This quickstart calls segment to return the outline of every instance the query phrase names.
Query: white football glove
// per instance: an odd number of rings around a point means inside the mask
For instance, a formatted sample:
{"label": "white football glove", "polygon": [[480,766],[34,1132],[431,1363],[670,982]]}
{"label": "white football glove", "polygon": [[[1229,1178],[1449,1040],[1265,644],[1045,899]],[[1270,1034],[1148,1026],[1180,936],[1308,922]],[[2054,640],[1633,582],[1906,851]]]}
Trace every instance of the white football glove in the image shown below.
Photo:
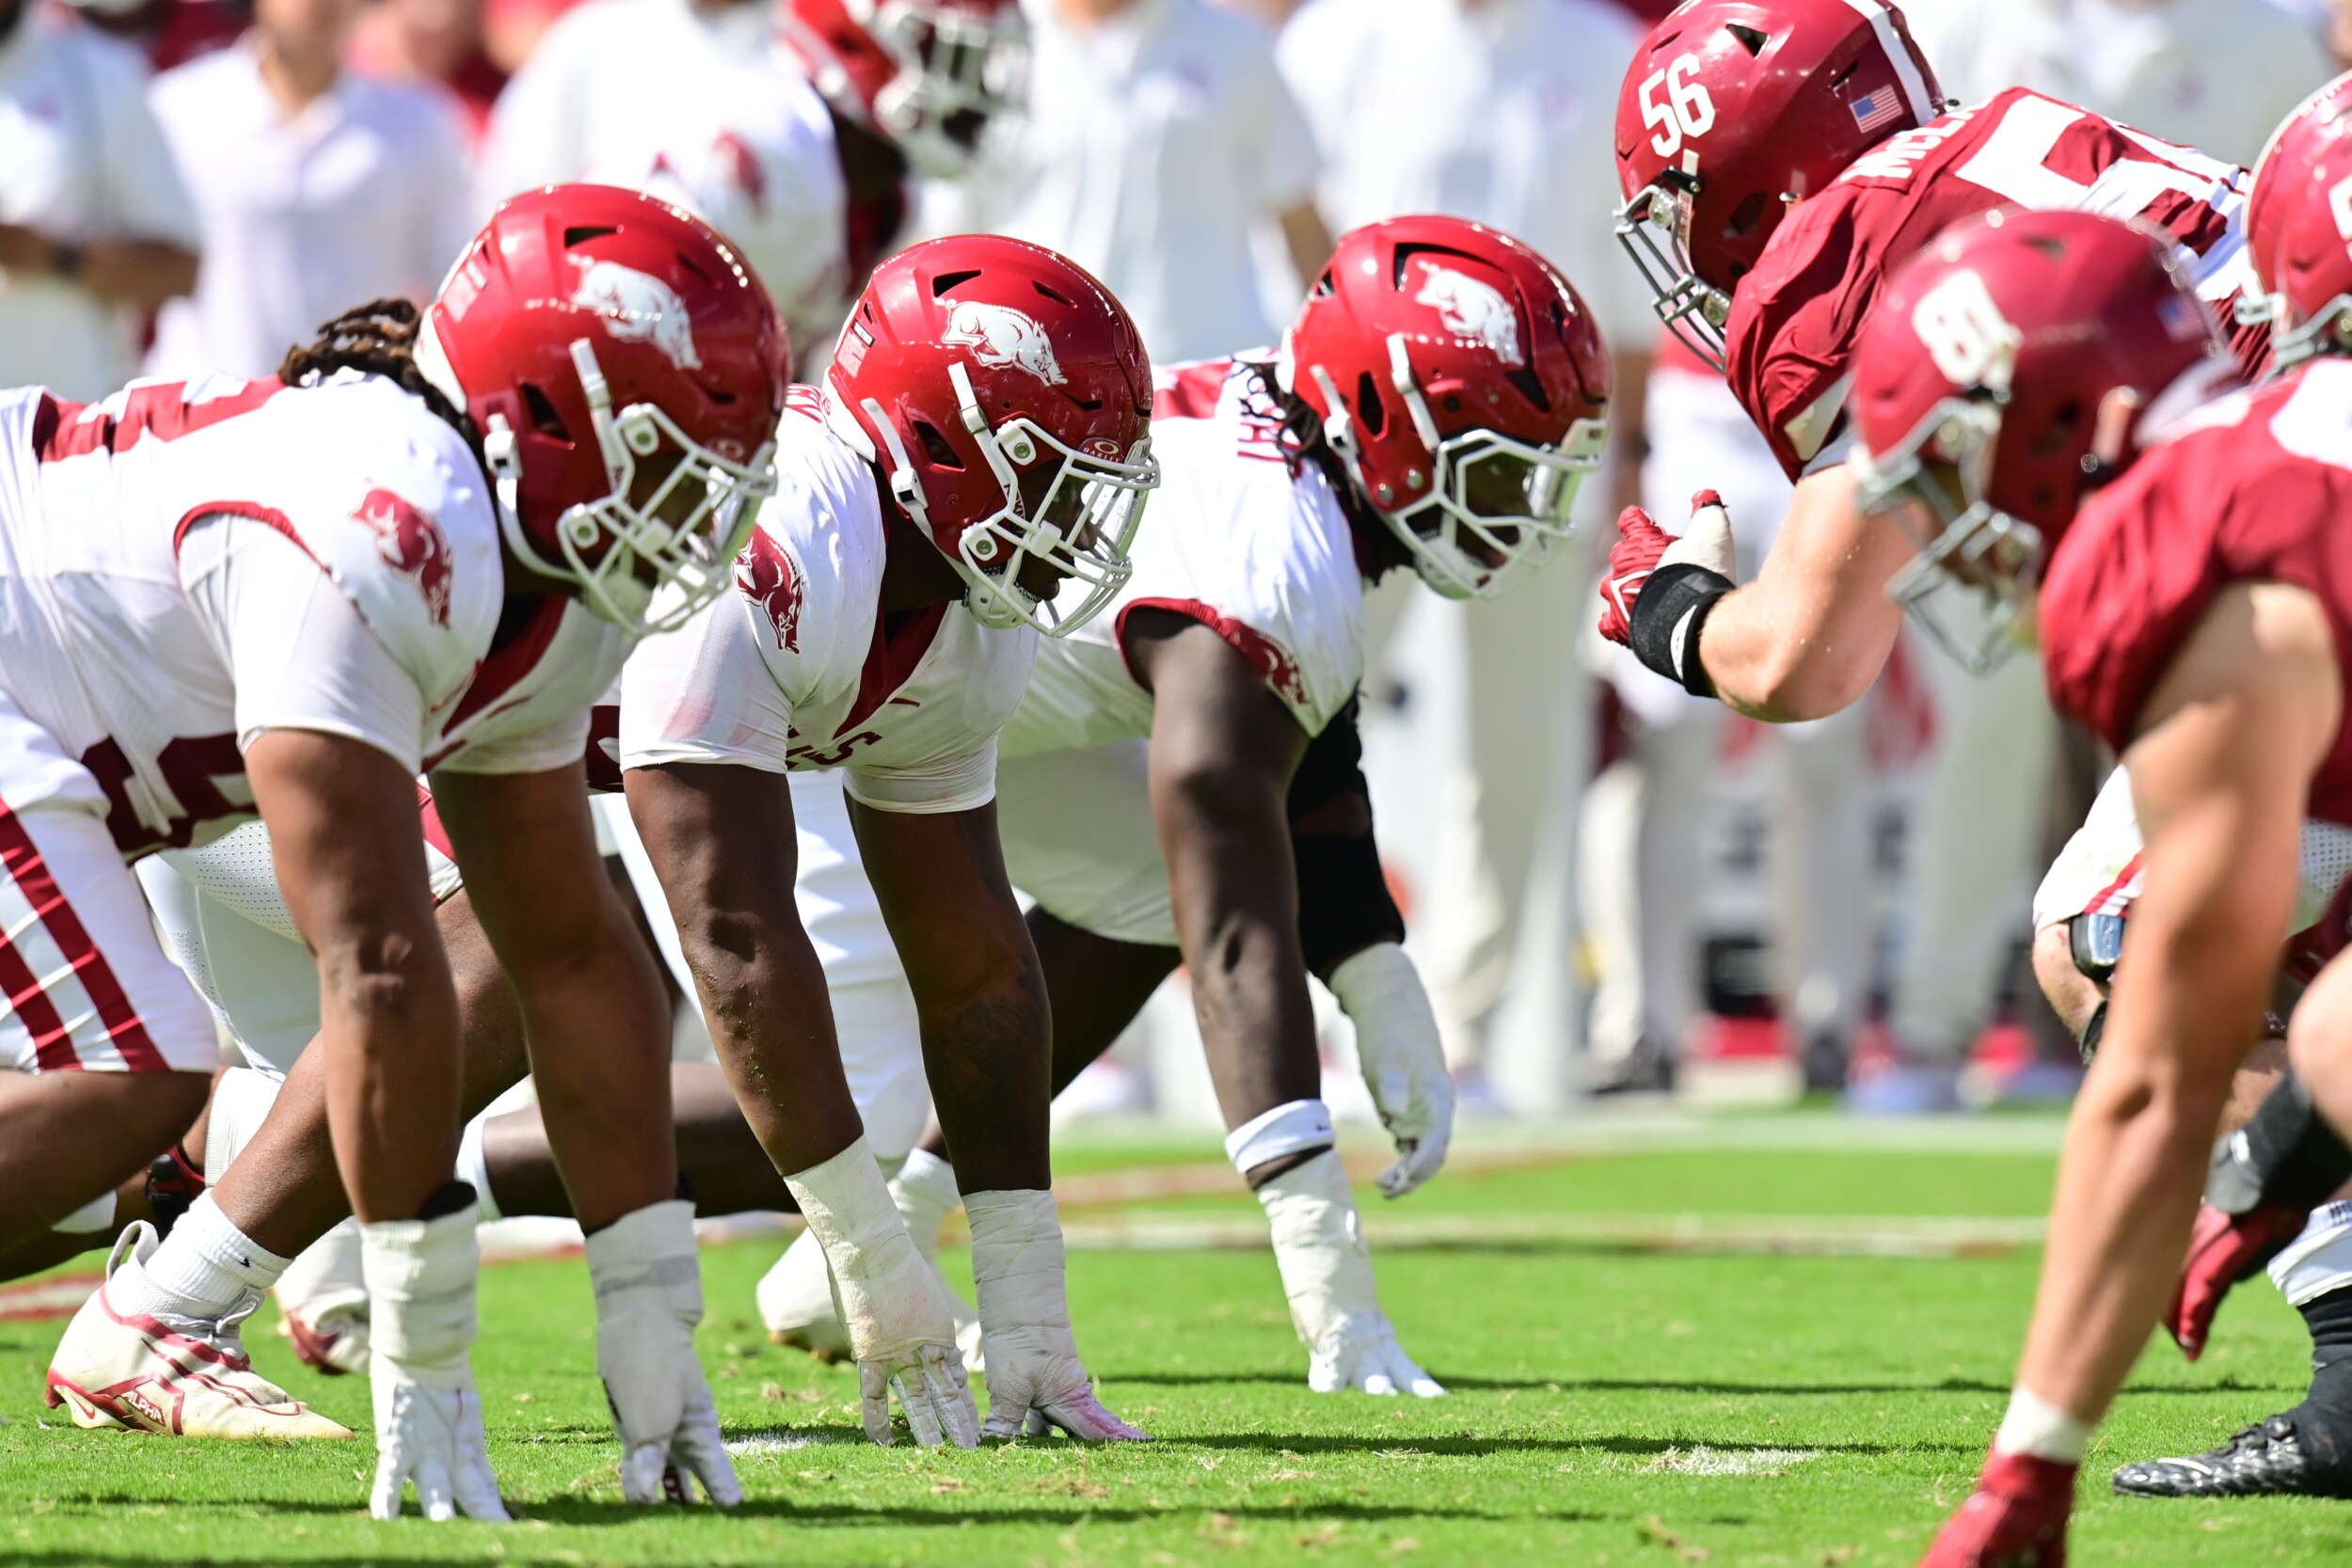
{"label": "white football glove", "polygon": [[675,1199],[643,1208],[586,1238],[585,1251],[598,1311],[597,1364],[622,1449],[620,1472],[624,1496],[628,1503],[691,1502],[695,1480],[719,1507],[739,1504],[743,1495],[723,1443],[709,1386],[693,1348],[693,1333],[704,1313],[691,1203]]}
{"label": "white football glove", "polygon": [[991,1436],[1042,1435],[1057,1426],[1076,1439],[1146,1441],[1149,1436],[1102,1405],[1077,1353],[1067,1307],[1064,1243],[1052,1194],[1039,1189],[968,1194],[964,1202],[973,1240],[973,1263],[983,1342],[986,1346],[990,1407],[983,1433]]}
{"label": "white football glove", "polygon": [[859,1367],[863,1426],[873,1442],[888,1447],[893,1441],[888,1401],[895,1390],[917,1445],[976,1447],[980,1436],[978,1416],[957,1346],[952,1304],[938,1276],[916,1249],[863,1135],[840,1154],[786,1179],[830,1264],[838,1310]]}
{"label": "white football glove", "polygon": [[1376,1179],[1383,1196],[1391,1200],[1410,1193],[1435,1176],[1446,1161],[1456,1101],[1432,1006],[1414,963],[1398,944],[1379,942],[1351,956],[1334,969],[1327,985],[1354,1026],[1360,1069],[1377,1113],[1398,1148],[1399,1160]]}
{"label": "white football glove", "polygon": [[1259,1186],[1256,1194],[1268,1217],[1274,1253],[1297,1333],[1311,1353],[1309,1385],[1316,1392],[1353,1390],[1380,1395],[1442,1396],[1445,1391],[1402,1351],[1379,1304],[1372,1265],[1345,1172],[1334,1150],[1327,1150]]}
{"label": "white football glove", "polygon": [[481,1404],[467,1358],[476,1331],[475,1292],[479,1264],[475,1205],[464,1209],[429,1221],[382,1222],[361,1226],[361,1269],[371,1296],[371,1380],[379,1456],[369,1509],[378,1520],[399,1517],[405,1485],[413,1481],[423,1514],[429,1520],[449,1520],[458,1509],[476,1520],[508,1521],[487,1457]]}

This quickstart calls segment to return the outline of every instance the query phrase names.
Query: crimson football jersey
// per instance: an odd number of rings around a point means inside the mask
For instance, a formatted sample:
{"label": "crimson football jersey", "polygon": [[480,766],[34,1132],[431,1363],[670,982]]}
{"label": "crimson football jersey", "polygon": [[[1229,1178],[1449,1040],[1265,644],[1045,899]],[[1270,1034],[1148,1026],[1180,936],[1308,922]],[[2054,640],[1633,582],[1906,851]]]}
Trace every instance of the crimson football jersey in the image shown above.
{"label": "crimson football jersey", "polygon": [[[2041,596],[2040,619],[2046,680],[2055,705],[2121,750],[2133,736],[2149,693],[2218,592],[2235,580],[2296,583],[2317,595],[2328,617],[2347,686],[2352,688],[2352,534],[2343,524],[2352,514],[2352,362],[2327,358],[2284,380],[2231,394],[2194,413],[2175,433],[2142,455],[2120,480],[2090,499],[2057,548]],[[2308,814],[2322,820],[2352,824],[2352,726],[2346,726],[2313,781]]]}
{"label": "crimson football jersey", "polygon": [[2233,297],[2251,281],[2242,233],[2247,171],[2027,89],[2014,88],[1889,139],[1849,166],[1824,191],[1797,206],[1774,233],[1756,269],[1738,282],[1726,328],[1726,372],[1734,392],[1792,480],[1841,460],[1848,445],[1845,408],[1858,331],[1883,287],[1899,266],[1938,234],[1964,218],[2001,207],[2085,210],[2137,219],[2169,234],[2196,258],[2189,276],[2234,338],[2233,348],[2249,378],[2268,363],[2267,327],[2234,325]]}

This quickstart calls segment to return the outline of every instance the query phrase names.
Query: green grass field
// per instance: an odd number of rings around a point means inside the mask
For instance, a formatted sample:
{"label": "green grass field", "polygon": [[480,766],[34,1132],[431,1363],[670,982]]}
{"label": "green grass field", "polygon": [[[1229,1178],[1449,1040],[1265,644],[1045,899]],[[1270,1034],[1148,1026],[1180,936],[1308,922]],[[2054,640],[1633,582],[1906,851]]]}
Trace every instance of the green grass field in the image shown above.
{"label": "green grass field", "polygon": [[[485,1273],[477,1367],[514,1527],[373,1523],[360,1510],[371,1452],[361,1444],[267,1449],[75,1431],[40,1406],[40,1374],[56,1323],[0,1323],[0,1563],[36,1564],[329,1563],[1153,1565],[1295,1563],[1889,1564],[1906,1568],[1969,1481],[2002,1403],[2036,1265],[2029,1223],[2045,1200],[2053,1126],[1988,1131],[1981,1152],[1932,1138],[1865,1148],[1830,1120],[1726,1118],[1645,1149],[1465,1154],[1463,1168],[1397,1206],[1362,1188],[1388,1305],[1407,1344],[1454,1392],[1435,1402],[1311,1396],[1265,1253],[1175,1244],[1246,1233],[1255,1205],[1232,1193],[1071,1204],[1072,1231],[1124,1243],[1073,1252],[1071,1287],[1083,1346],[1111,1404],[1159,1436],[1151,1447],[1081,1449],[1058,1438],[945,1453],[871,1448],[858,1434],[850,1373],[768,1345],[751,1311],[751,1286],[778,1248],[772,1239],[710,1249],[704,1351],[749,1499],[737,1513],[624,1509],[596,1381],[585,1274],[575,1259],[503,1264]],[[2341,1563],[2352,1549],[2352,1507],[2303,1500],[2169,1505],[2111,1497],[2106,1476],[2122,1459],[2199,1449],[2300,1396],[2300,1325],[2267,1288],[2244,1291],[2200,1366],[2153,1349],[2088,1465],[2074,1560],[2080,1564]],[[314,1378],[291,1362],[263,1308],[251,1339],[258,1364],[350,1426],[368,1425],[365,1383]],[[1098,1148],[1072,1151],[1095,1186],[1120,1162]]]}

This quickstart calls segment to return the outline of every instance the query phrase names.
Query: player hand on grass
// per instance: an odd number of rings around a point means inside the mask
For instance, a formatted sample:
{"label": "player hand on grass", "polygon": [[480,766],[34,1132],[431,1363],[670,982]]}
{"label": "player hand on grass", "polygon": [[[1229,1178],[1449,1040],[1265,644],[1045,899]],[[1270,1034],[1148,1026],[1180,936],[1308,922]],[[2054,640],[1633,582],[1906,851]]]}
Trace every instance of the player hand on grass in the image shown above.
{"label": "player hand on grass", "polygon": [[464,1207],[426,1219],[362,1225],[362,1271],[372,1301],[371,1380],[379,1458],[369,1510],[379,1520],[400,1516],[405,1487],[413,1481],[424,1518],[447,1521],[460,1509],[472,1519],[508,1521],[487,1457],[480,1398],[474,1386],[468,1354],[476,1332],[475,1291],[480,1260],[475,1232],[478,1212],[469,1188],[453,1182],[444,1193],[464,1196]]}
{"label": "player hand on grass", "polygon": [[1416,1190],[1442,1168],[1450,1145],[1455,1099],[1433,1010],[1416,967],[1397,943],[1376,942],[1349,957],[1332,971],[1328,986],[1354,1025],[1360,1069],[1375,1107],[1395,1144],[1400,1159],[1376,1180],[1383,1196],[1393,1200]]}
{"label": "player hand on grass", "polygon": [[1103,1406],[1077,1354],[1067,1306],[1065,1252],[1052,1193],[1027,1190],[966,1194],[965,1208],[972,1234],[975,1283],[986,1357],[990,1408],[984,1433],[990,1436],[1042,1435],[1057,1426],[1076,1439],[1147,1441],[1149,1435]]}
{"label": "player hand on grass", "polygon": [[697,1480],[710,1501],[724,1508],[740,1503],[742,1492],[724,1447],[709,1386],[694,1352],[693,1334],[704,1313],[691,1203],[675,1199],[637,1211],[587,1237],[585,1251],[598,1312],[597,1364],[622,1449],[620,1471],[624,1497],[629,1503],[691,1502]]}
{"label": "player hand on grass", "polygon": [[893,1443],[889,1400],[895,1391],[918,1446],[977,1447],[980,1434],[979,1418],[957,1344],[952,1305],[945,1287],[914,1244],[862,1134],[838,1155],[785,1179],[824,1252],[834,1284],[836,1302],[859,1370],[863,1428],[879,1446]]}

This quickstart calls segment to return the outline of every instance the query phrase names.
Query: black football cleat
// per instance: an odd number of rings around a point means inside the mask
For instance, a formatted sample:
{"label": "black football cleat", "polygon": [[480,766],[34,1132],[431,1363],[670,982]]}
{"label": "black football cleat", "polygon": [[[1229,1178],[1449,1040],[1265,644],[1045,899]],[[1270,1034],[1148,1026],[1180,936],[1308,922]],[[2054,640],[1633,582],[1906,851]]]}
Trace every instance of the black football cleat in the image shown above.
{"label": "black football cleat", "polygon": [[2135,1497],[2207,1498],[2274,1495],[2352,1497],[2352,1421],[2343,1416],[2316,1417],[2308,1406],[2299,1406],[2244,1428],[2217,1449],[2201,1455],[2139,1462],[2118,1468],[2111,1483],[2116,1494]]}

